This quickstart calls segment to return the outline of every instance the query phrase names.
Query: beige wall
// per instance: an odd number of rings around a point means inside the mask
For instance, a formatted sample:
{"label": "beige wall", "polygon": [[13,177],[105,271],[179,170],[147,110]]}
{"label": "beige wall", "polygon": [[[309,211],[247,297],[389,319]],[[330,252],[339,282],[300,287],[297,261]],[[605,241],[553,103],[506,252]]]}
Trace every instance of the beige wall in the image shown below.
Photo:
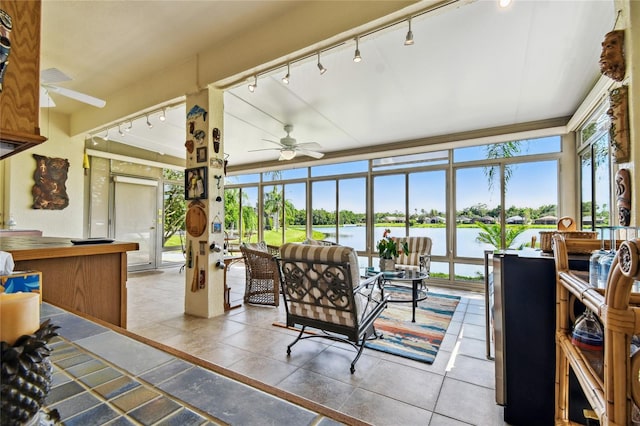
{"label": "beige wall", "polygon": [[[16,229],[37,229],[42,231],[44,236],[78,238],[83,236],[84,172],[82,165],[84,140],[80,137],[73,138],[69,136],[69,121],[68,116],[56,113],[53,109],[42,109],[40,121],[42,135],[48,138],[46,142],[36,147],[2,160],[5,180],[4,184],[5,200],[4,204],[6,221],[11,213],[17,222]],[[62,210],[40,210],[32,209],[33,201],[31,191],[34,184],[33,176],[36,165],[33,154],[68,159],[70,165],[66,184],[69,197],[69,206]]]}

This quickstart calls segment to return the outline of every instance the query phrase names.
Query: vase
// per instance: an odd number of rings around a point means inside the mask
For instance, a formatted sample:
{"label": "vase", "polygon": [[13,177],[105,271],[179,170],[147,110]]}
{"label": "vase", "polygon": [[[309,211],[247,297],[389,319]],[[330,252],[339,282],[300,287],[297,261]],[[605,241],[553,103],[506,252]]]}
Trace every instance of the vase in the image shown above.
{"label": "vase", "polygon": [[395,260],[393,259],[387,259],[382,258],[380,261],[379,265],[380,267],[380,271],[386,272],[387,271],[395,271]]}

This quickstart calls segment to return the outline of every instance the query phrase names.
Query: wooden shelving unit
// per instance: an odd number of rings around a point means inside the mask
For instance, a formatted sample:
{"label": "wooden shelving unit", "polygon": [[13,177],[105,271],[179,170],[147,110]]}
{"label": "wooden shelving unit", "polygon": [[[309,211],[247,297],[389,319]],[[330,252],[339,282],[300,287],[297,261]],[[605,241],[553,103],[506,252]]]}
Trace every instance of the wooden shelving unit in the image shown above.
{"label": "wooden shelving unit", "polygon": [[[633,402],[640,407],[640,350],[631,357],[630,352],[631,340],[634,334],[640,334],[640,293],[632,293],[632,287],[635,280],[640,280],[640,239],[629,240],[622,243],[613,262],[605,291],[590,286],[584,273],[577,273],[569,270],[568,256],[564,238],[554,235],[554,252],[557,274],[556,305],[556,425],[573,424],[569,419],[569,373],[572,369],[601,425],[630,425]],[[573,323],[571,314],[574,300],[580,301],[600,319],[604,327],[604,351],[601,355],[583,351],[572,344],[570,339]]]}

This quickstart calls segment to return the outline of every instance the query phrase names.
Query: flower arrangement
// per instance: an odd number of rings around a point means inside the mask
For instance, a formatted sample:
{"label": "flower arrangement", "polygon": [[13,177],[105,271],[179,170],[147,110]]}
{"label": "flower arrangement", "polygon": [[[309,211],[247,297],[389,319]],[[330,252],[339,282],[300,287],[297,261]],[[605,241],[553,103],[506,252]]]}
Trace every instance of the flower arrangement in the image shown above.
{"label": "flower arrangement", "polygon": [[410,253],[408,245],[406,241],[400,244],[396,240],[390,236],[391,230],[387,228],[383,233],[383,237],[377,244],[377,249],[379,254],[379,258],[384,259],[393,259],[400,255],[404,253],[408,254]]}

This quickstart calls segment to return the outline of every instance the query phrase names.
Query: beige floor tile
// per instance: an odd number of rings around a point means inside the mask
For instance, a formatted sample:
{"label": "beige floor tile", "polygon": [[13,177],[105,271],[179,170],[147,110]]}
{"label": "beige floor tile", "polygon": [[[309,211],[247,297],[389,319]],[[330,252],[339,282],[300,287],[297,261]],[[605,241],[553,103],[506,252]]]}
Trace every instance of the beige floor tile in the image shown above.
{"label": "beige floor tile", "polygon": [[356,389],[354,393],[345,401],[340,410],[352,416],[379,426],[411,426],[428,425],[431,418],[432,412],[405,403],[396,399],[388,398],[372,392],[361,389]]}
{"label": "beige floor tile", "polygon": [[502,407],[495,404],[495,394],[494,390],[453,379],[445,378],[441,392],[436,405],[435,412],[451,418],[479,426],[504,425]]}

